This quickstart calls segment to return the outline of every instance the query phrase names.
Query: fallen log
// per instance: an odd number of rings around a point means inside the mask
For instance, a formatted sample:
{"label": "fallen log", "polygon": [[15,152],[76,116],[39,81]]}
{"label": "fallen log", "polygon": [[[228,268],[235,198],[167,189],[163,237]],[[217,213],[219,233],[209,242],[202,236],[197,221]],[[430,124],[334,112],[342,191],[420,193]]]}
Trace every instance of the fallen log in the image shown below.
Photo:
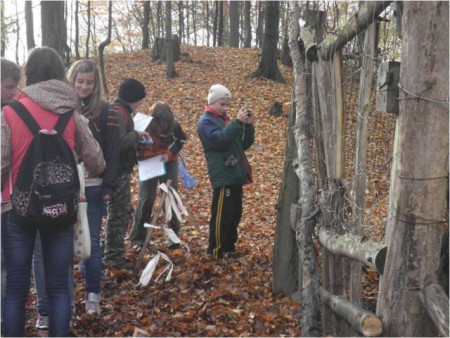
{"label": "fallen log", "polygon": [[376,270],[378,273],[383,274],[387,250],[386,244],[382,243],[378,243],[364,237],[348,234],[343,235],[333,234],[329,229],[323,228],[319,230],[319,241],[327,250],[335,255],[346,256],[357,260]]}
{"label": "fallen log", "polygon": [[356,330],[367,337],[373,337],[381,335],[382,331],[382,322],[376,315],[357,306],[350,302],[343,296],[333,295],[322,287],[320,287],[319,292],[321,302],[330,308],[335,313],[343,318]]}
{"label": "fallen log", "polygon": [[449,337],[449,299],[444,290],[439,284],[433,283],[427,285],[421,289],[419,293],[419,297],[426,310],[439,332],[443,337]]}

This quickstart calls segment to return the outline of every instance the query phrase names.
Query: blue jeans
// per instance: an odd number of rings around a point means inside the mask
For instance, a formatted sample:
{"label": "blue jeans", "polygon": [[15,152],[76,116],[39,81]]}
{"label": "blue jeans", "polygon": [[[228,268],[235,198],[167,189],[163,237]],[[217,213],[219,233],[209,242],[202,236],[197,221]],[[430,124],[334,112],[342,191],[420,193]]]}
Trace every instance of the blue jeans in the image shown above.
{"label": "blue jeans", "polygon": [[[42,248],[42,244],[39,231],[38,230],[36,237],[34,250],[33,255],[33,270],[34,284],[35,286],[37,299],[36,304],[36,308],[37,312],[41,315],[48,315],[49,311],[49,302],[45,282],[44,260]],[[73,266],[71,265],[68,270],[69,282],[69,294],[71,301],[71,306],[74,310],[74,287]]]}
{"label": "blue jeans", "polygon": [[100,283],[102,272],[102,253],[100,245],[100,236],[102,221],[105,210],[105,204],[103,199],[101,186],[90,186],[85,188],[85,195],[88,203],[87,214],[89,224],[91,241],[91,257],[83,262],[84,268],[84,273],[86,280],[86,295],[91,292],[96,293],[100,293]]}
{"label": "blue jeans", "polygon": [[37,231],[40,232],[43,252],[45,281],[49,302],[49,336],[68,336],[71,311],[67,270],[72,266],[73,258],[73,224],[65,227],[48,227],[30,223],[25,226],[17,226],[13,213],[9,213],[6,222],[2,224],[2,243],[7,272],[7,276],[3,323],[4,327],[4,336],[17,336],[21,337],[25,336],[25,307],[30,287],[31,271],[33,252]]}

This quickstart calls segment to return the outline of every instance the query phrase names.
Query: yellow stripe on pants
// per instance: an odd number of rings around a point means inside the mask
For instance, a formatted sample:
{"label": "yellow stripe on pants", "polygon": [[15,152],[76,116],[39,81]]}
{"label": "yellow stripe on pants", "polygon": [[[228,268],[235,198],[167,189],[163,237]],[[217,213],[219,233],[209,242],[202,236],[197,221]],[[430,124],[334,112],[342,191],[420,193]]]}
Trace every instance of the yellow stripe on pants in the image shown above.
{"label": "yellow stripe on pants", "polygon": [[220,190],[219,198],[217,207],[216,222],[215,227],[216,247],[213,251],[213,258],[217,260],[218,258],[219,250],[221,246],[220,234],[221,222],[223,205],[224,195],[224,187],[221,187]]}

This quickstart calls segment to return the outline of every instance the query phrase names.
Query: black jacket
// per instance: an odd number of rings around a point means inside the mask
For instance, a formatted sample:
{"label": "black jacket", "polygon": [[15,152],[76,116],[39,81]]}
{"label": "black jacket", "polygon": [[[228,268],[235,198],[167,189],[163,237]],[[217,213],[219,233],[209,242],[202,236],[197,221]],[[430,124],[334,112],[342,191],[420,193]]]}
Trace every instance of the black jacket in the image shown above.
{"label": "black jacket", "polygon": [[97,118],[90,120],[89,125],[91,132],[100,145],[103,153],[106,164],[106,168],[101,177],[103,178],[102,189],[103,196],[108,195],[112,195],[115,189],[116,184],[116,180],[119,164],[119,121],[118,114],[110,109],[109,104],[103,102],[100,115]]}

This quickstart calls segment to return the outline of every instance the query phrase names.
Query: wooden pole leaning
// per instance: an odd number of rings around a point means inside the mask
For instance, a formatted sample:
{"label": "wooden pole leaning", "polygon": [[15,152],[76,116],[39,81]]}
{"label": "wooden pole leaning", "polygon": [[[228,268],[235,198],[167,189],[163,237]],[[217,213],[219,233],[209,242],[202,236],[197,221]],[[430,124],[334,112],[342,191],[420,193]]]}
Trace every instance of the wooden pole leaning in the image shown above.
{"label": "wooden pole leaning", "polygon": [[[146,237],[135,266],[135,272],[139,272],[140,267],[151,237],[153,230],[153,228],[148,228]],[[157,209],[156,210],[153,214],[152,220],[151,223],[152,225],[156,225],[159,216],[163,208],[165,199],[167,195],[167,192],[163,191],[162,191]],[[169,190],[171,185],[172,180],[168,179],[165,183],[165,184]]]}

